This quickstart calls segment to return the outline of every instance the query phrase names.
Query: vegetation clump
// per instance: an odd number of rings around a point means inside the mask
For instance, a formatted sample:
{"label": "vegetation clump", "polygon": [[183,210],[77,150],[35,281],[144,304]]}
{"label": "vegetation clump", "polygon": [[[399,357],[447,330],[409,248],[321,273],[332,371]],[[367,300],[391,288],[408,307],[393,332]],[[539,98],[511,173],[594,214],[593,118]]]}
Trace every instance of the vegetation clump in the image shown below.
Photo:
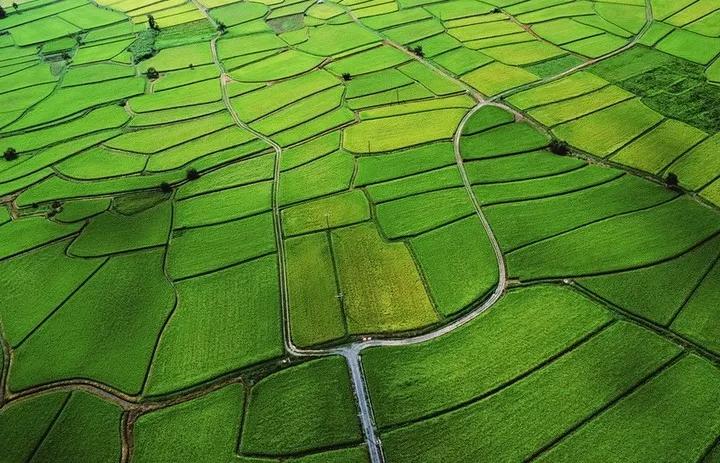
{"label": "vegetation clump", "polygon": [[346,72],[345,72],[343,73],[342,74],[342,78],[344,81],[348,81],[352,80],[352,77],[350,73]]}
{"label": "vegetation clump", "polygon": [[664,179],[665,185],[669,188],[677,188],[679,185],[679,181],[678,177],[675,173],[671,172],[668,172]]}
{"label": "vegetation clump", "polygon": [[146,72],[146,75],[149,80],[155,80],[159,78],[159,72],[153,67],[149,67]]}
{"label": "vegetation clump", "polygon": [[425,56],[423,49],[421,45],[417,45],[417,46],[409,48],[409,51],[419,57],[422,58]]}
{"label": "vegetation clump", "polygon": [[6,161],[12,161],[17,159],[18,155],[17,151],[14,148],[10,147],[5,150],[5,151],[3,156]]}
{"label": "vegetation clump", "polygon": [[549,148],[551,152],[557,155],[566,155],[570,153],[570,148],[567,142],[563,140],[554,139],[549,143]]}
{"label": "vegetation clump", "polygon": [[194,168],[190,168],[186,173],[186,178],[189,180],[195,180],[199,178],[200,177],[200,173]]}
{"label": "vegetation clump", "polygon": [[133,60],[135,64],[151,57],[157,52],[156,45],[156,41],[159,31],[149,28],[137,34],[137,38],[129,48],[129,50],[133,55]]}
{"label": "vegetation clump", "polygon": [[5,10],[1,5],[0,8],[0,19],[6,18],[7,16],[7,14]]}
{"label": "vegetation clump", "polygon": [[147,17],[148,21],[148,25],[151,30],[159,32],[160,28],[152,14],[148,14]]}
{"label": "vegetation clump", "polygon": [[160,190],[164,193],[172,193],[173,189],[173,187],[167,182],[162,182],[160,185]]}
{"label": "vegetation clump", "polygon": [[217,23],[217,31],[222,35],[224,35],[227,31],[227,27],[223,22],[219,21]]}

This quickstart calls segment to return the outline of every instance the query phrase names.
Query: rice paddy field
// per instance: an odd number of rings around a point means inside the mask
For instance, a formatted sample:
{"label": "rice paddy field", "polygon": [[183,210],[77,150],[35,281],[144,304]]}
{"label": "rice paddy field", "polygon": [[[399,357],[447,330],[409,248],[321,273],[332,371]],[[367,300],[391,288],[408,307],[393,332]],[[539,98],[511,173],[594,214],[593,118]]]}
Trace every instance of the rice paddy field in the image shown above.
{"label": "rice paddy field", "polygon": [[404,463],[555,462],[720,463],[720,0],[145,0],[0,0],[0,463],[229,463]]}

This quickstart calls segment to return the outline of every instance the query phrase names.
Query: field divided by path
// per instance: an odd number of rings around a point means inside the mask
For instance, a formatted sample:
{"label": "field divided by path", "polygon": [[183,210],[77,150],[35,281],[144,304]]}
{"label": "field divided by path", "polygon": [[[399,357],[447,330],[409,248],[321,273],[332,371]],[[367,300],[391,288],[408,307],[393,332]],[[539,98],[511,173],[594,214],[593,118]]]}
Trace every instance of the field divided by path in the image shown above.
{"label": "field divided by path", "polygon": [[720,393],[720,197],[719,162],[720,6],[712,1],[376,0],[302,1],[164,0],[31,0],[0,3],[0,222],[0,435],[0,461],[209,461],[325,463],[468,461],[716,461],[720,428],[716,399]]}

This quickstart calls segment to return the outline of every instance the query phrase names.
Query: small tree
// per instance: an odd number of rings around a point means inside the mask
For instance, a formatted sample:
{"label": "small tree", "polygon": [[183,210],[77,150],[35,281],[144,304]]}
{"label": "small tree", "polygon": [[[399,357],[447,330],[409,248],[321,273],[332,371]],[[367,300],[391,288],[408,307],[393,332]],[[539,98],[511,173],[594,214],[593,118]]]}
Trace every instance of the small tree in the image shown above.
{"label": "small tree", "polygon": [[62,59],[66,61],[70,61],[71,57],[69,53],[67,52],[62,52],[61,57]]}
{"label": "small tree", "polygon": [[191,181],[194,180],[198,179],[200,176],[199,172],[194,168],[190,168],[186,173],[186,178]]}
{"label": "small tree", "polygon": [[19,7],[17,3],[13,1],[12,6],[15,11],[17,11]]}
{"label": "small tree", "polygon": [[423,49],[421,45],[420,45],[410,48],[410,51],[416,55],[416,56],[421,57],[421,58],[425,56],[424,53]]}
{"label": "small tree", "polygon": [[0,19],[6,18],[7,16],[7,14],[5,10],[1,5],[0,8]]}
{"label": "small tree", "polygon": [[348,81],[352,80],[352,77],[350,73],[346,72],[345,72],[343,73],[342,74],[342,78],[344,81]]}
{"label": "small tree", "polygon": [[222,35],[226,33],[227,31],[227,27],[223,22],[219,21],[217,23],[217,28],[218,32]]}
{"label": "small tree", "polygon": [[149,67],[146,72],[146,75],[149,80],[154,80],[159,78],[159,72],[153,67]]}
{"label": "small tree", "polygon": [[160,29],[153,15],[152,14],[148,14],[147,16],[148,20],[148,24],[150,28],[151,29],[155,31],[159,31]]}
{"label": "small tree", "polygon": [[18,156],[17,152],[14,148],[10,147],[5,150],[3,157],[4,156],[5,161],[11,161],[16,160]]}
{"label": "small tree", "polygon": [[125,99],[120,99],[122,100],[118,101],[118,106],[123,107],[127,104],[127,100]]}
{"label": "small tree", "polygon": [[567,142],[562,140],[554,139],[549,143],[549,148],[552,153],[559,155],[566,155],[570,153],[570,148]]}
{"label": "small tree", "polygon": [[676,174],[671,172],[669,172],[666,176],[664,180],[665,181],[665,185],[669,188],[677,188],[679,184],[679,180]]}
{"label": "small tree", "polygon": [[162,182],[160,185],[160,190],[164,193],[172,193],[173,189],[173,187],[167,182]]}
{"label": "small tree", "polygon": [[501,13],[501,9],[498,7],[494,7],[496,8],[493,8],[491,12],[497,14],[497,13]]}

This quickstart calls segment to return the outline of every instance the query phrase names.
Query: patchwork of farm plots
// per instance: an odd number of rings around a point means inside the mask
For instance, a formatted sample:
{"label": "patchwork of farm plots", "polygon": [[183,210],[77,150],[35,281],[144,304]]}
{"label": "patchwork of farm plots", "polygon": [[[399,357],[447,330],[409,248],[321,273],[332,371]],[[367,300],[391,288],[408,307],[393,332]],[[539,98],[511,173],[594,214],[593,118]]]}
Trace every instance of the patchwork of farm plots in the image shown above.
{"label": "patchwork of farm plots", "polygon": [[300,463],[544,461],[720,462],[720,2],[714,0],[225,0],[0,0],[0,299],[0,462],[291,462]]}

